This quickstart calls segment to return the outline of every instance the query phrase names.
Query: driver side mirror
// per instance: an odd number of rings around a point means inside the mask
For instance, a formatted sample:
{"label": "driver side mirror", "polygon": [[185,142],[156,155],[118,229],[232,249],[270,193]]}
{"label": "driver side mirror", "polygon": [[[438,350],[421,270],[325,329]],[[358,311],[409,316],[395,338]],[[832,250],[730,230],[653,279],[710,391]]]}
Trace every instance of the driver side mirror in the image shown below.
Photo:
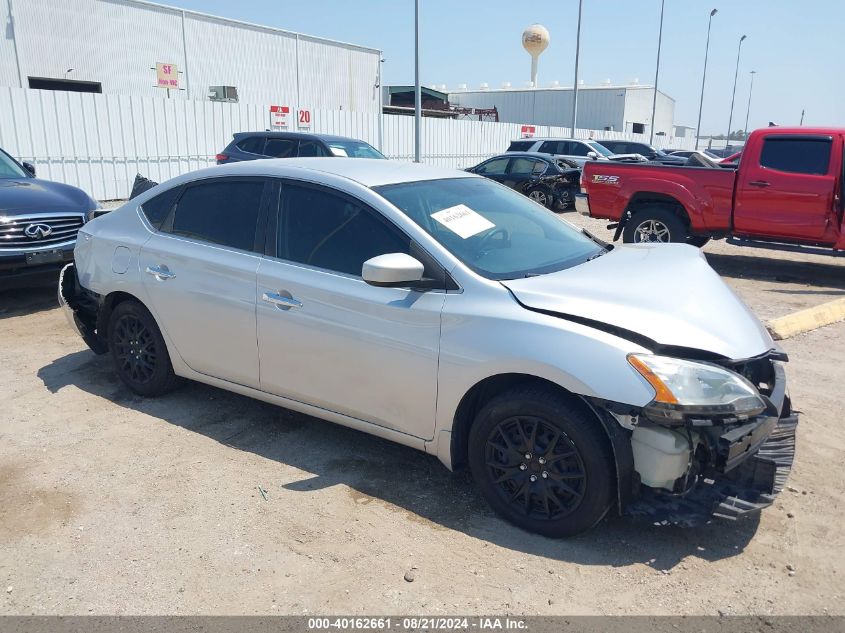
{"label": "driver side mirror", "polygon": [[588,152],[587,157],[588,159],[595,160],[598,158],[598,153],[593,151],[589,151],[591,152]]}
{"label": "driver side mirror", "polygon": [[31,163],[27,162],[23,162],[22,165],[25,170],[32,176],[34,177],[36,175],[36,171],[35,166]]}
{"label": "driver side mirror", "polygon": [[424,268],[422,263],[409,255],[402,253],[391,253],[374,257],[364,262],[362,269],[362,278],[368,284],[381,287],[404,287],[418,285],[423,278]]}

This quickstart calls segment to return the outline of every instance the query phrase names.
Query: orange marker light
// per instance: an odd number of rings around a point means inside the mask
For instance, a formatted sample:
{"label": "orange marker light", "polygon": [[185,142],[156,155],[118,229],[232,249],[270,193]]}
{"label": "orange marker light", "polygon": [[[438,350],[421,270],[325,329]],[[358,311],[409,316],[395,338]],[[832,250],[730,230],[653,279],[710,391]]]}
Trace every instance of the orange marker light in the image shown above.
{"label": "orange marker light", "polygon": [[628,355],[627,360],[649,383],[656,391],[655,401],[670,404],[678,404],[678,400],[666,385],[646,364],[634,355]]}

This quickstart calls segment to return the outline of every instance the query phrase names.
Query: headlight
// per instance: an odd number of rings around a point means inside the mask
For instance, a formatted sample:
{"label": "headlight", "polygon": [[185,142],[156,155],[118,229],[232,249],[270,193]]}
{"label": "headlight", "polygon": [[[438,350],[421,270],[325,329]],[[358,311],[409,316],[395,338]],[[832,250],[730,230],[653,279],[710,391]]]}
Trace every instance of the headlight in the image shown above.
{"label": "headlight", "polygon": [[681,422],[686,417],[729,417],[746,418],[759,414],[767,408],[754,385],[740,375],[715,365],[654,355],[638,354],[629,354],[627,358],[632,367],[656,390],[655,399],[644,408],[650,418]]}

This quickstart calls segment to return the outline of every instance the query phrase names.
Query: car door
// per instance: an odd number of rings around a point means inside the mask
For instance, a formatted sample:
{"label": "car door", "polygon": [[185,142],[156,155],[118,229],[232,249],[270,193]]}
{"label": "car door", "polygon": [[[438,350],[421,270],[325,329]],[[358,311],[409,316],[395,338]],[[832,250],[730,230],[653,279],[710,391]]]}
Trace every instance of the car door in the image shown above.
{"label": "car door", "polygon": [[506,156],[491,159],[479,165],[474,169],[474,173],[481,175],[501,183],[504,183],[507,177],[507,171],[510,158]]}
{"label": "car door", "polygon": [[734,227],[738,233],[814,241],[823,239],[828,229],[838,225],[834,202],[841,145],[834,145],[832,136],[796,135],[783,136],[771,135],[764,138],[758,156],[743,156],[735,204]]}
{"label": "car door", "polygon": [[255,388],[259,387],[258,354],[256,339],[256,275],[263,248],[262,224],[266,224],[266,179],[225,177],[197,181],[186,186],[168,216],[141,249],[139,263],[149,307],[186,364],[199,373]]}
{"label": "car door", "polygon": [[523,192],[530,186],[532,179],[532,175],[538,163],[544,166],[546,164],[530,157],[517,157],[511,159],[506,178],[504,184],[518,191]]}
{"label": "car door", "polygon": [[362,262],[377,255],[395,252],[408,252],[422,261],[427,257],[404,233],[373,209],[339,191],[309,184],[284,180],[275,225],[269,232],[275,237],[258,271],[258,331],[261,390],[425,439],[432,438],[436,408],[440,321],[445,292],[437,290],[425,291],[371,286],[361,279]]}

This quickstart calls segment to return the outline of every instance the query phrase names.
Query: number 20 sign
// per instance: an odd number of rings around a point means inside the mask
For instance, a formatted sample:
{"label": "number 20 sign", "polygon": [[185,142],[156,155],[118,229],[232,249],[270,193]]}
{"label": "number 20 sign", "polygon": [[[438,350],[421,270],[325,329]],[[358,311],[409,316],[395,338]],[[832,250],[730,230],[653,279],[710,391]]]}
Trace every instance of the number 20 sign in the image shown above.
{"label": "number 20 sign", "polygon": [[304,109],[299,109],[297,115],[297,124],[298,128],[303,129],[311,129],[312,123],[312,118],[311,111]]}

